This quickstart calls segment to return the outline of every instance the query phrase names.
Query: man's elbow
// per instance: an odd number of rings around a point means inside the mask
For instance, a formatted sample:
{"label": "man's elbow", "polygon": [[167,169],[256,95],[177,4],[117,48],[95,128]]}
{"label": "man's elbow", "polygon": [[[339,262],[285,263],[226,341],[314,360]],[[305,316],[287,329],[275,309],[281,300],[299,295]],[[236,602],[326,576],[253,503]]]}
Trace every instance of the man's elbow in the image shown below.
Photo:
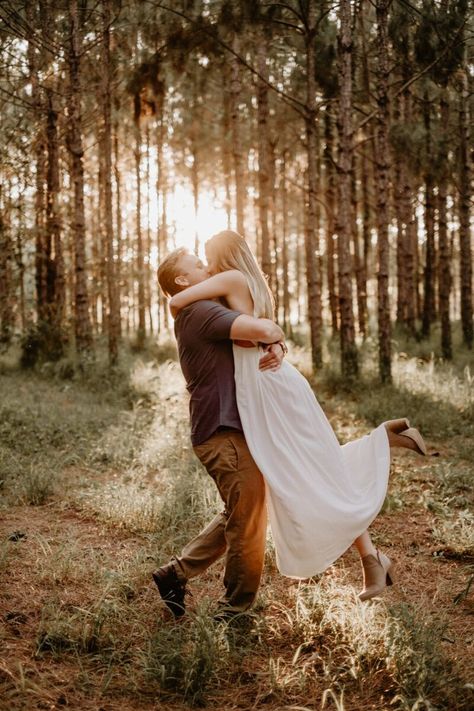
{"label": "man's elbow", "polygon": [[284,334],[280,327],[276,324],[270,321],[268,323],[262,324],[263,330],[260,340],[265,343],[273,343],[280,340],[284,339]]}

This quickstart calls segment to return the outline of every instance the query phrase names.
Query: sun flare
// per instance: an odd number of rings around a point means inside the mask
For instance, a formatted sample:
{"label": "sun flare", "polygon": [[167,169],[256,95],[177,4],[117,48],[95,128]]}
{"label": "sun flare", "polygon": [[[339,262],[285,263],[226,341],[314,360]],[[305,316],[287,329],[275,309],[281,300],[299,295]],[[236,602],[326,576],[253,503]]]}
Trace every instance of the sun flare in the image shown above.
{"label": "sun flare", "polygon": [[[199,195],[199,204],[197,214],[195,212],[192,191],[184,186],[178,185],[168,196],[167,209],[168,221],[172,231],[172,236],[175,247],[186,247],[194,251],[196,236],[199,244],[199,256],[204,257],[204,242],[215,233],[228,227],[228,218],[223,196],[214,192],[202,190]],[[159,204],[155,202],[150,205],[150,218],[153,225],[158,222]],[[150,261],[153,267],[158,267],[158,251],[155,245],[151,250]]]}

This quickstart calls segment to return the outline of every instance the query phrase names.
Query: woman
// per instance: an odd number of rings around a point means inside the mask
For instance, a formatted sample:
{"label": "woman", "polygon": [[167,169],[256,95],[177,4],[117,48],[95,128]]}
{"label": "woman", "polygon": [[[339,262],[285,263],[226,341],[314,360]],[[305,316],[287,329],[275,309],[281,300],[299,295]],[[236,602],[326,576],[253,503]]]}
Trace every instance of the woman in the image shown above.
{"label": "woman", "polygon": [[[386,422],[364,437],[341,446],[306,379],[286,360],[278,371],[259,371],[258,364],[261,352],[257,344],[239,342],[234,344],[235,377],[238,408],[247,443],[254,459],[265,478],[268,490],[268,506],[278,568],[283,575],[296,578],[306,578],[324,571],[354,543],[361,557],[364,575],[364,588],[359,597],[363,601],[381,593],[386,584],[392,584],[393,566],[389,558],[375,549],[366,529],[380,510],[386,494],[390,462],[390,447],[399,446],[426,454],[426,448],[418,430],[410,429],[407,419]],[[169,303],[173,315],[196,300],[220,298],[232,309],[258,317],[273,318],[273,299],[265,279],[245,240],[236,232],[224,231],[211,238],[205,246],[211,278],[174,295]]]}

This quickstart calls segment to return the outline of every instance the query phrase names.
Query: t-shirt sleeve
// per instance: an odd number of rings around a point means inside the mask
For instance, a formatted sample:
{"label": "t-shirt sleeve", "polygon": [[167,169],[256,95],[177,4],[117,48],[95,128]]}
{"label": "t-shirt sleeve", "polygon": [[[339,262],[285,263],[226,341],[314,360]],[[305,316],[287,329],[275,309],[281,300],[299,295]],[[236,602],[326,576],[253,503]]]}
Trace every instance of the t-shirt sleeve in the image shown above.
{"label": "t-shirt sleeve", "polygon": [[198,336],[203,339],[211,341],[229,339],[231,327],[236,318],[242,314],[237,311],[229,309],[218,303],[209,301],[201,301],[199,304],[199,329]]}

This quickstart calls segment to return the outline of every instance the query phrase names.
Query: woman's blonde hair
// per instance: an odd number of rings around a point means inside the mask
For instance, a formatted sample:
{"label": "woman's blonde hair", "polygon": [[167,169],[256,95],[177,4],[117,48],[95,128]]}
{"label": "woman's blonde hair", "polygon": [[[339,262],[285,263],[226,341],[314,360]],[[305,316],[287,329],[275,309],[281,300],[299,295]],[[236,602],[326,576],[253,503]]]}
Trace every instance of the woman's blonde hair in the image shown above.
{"label": "woman's blonde hair", "polygon": [[274,319],[274,302],[272,294],[268,286],[266,278],[262,272],[245,239],[239,233],[229,230],[225,230],[216,234],[207,241],[205,246],[208,259],[212,258],[215,264],[216,271],[220,272],[235,269],[243,273],[247,280],[249,288],[254,304],[254,316]]}

